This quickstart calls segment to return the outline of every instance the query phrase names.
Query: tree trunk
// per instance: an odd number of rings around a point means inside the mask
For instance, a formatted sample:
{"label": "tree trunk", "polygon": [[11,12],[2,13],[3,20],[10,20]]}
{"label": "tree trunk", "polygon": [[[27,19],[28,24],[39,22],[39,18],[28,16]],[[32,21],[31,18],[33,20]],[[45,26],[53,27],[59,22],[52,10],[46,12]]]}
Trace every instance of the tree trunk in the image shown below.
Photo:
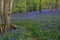
{"label": "tree trunk", "polygon": [[26,0],[25,1],[25,14],[27,12],[26,9]]}
{"label": "tree trunk", "polygon": [[56,0],[55,7],[56,8],[58,8],[58,0]]}
{"label": "tree trunk", "polygon": [[37,4],[37,11],[39,11],[39,4]]}
{"label": "tree trunk", "polygon": [[4,11],[5,23],[6,23],[5,26],[6,24],[5,28],[8,29],[10,28],[11,20],[10,21],[10,16],[12,12],[12,6],[13,0],[4,0]]}
{"label": "tree trunk", "polygon": [[40,11],[41,14],[42,10],[41,9],[41,0],[38,0],[39,3],[40,1],[40,3],[37,4],[37,11]]}
{"label": "tree trunk", "polygon": [[54,1],[50,0],[49,5],[49,10],[52,11],[53,5],[52,7],[53,2]]}
{"label": "tree trunk", "polygon": [[0,25],[2,25],[2,21],[3,9],[3,5],[4,1],[2,0],[0,0]]}
{"label": "tree trunk", "polygon": [[41,4],[41,0],[40,1],[40,14],[42,11]]}
{"label": "tree trunk", "polygon": [[[37,3],[37,11],[39,11],[39,3]],[[38,0],[37,0],[38,2],[40,1]]]}

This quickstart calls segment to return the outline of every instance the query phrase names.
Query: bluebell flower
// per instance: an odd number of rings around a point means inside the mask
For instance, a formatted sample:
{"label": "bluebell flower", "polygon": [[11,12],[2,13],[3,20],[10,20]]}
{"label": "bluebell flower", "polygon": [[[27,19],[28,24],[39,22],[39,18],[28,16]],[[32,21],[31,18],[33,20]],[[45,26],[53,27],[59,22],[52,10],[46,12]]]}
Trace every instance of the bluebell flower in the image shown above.
{"label": "bluebell flower", "polygon": [[14,36],[12,39],[13,40],[17,40]]}

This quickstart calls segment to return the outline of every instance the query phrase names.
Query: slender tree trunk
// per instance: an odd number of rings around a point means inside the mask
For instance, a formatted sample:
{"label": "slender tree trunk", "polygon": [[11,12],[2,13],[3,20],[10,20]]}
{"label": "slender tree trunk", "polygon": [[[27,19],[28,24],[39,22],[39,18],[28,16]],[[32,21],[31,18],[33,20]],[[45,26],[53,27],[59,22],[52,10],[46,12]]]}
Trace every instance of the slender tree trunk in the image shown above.
{"label": "slender tree trunk", "polygon": [[26,9],[26,0],[25,1],[25,14],[27,12]]}
{"label": "slender tree trunk", "polygon": [[49,10],[52,11],[53,7],[53,5],[52,7],[53,2],[54,1],[50,0],[49,5]]}
{"label": "slender tree trunk", "polygon": [[[39,11],[39,3],[37,3],[37,11]],[[40,1],[38,0],[37,0],[38,2]]]}
{"label": "slender tree trunk", "polygon": [[[18,6],[19,0],[16,0],[16,8],[18,8]],[[17,13],[19,13],[19,10],[17,10]]]}
{"label": "slender tree trunk", "polygon": [[37,11],[39,11],[39,4],[37,4]]}
{"label": "slender tree trunk", "polygon": [[56,8],[58,8],[58,0],[56,0],[55,7]]}
{"label": "slender tree trunk", "polygon": [[33,12],[33,2],[31,3],[32,7],[31,11]]}
{"label": "slender tree trunk", "polygon": [[42,11],[41,4],[41,0],[40,1],[40,14]]}

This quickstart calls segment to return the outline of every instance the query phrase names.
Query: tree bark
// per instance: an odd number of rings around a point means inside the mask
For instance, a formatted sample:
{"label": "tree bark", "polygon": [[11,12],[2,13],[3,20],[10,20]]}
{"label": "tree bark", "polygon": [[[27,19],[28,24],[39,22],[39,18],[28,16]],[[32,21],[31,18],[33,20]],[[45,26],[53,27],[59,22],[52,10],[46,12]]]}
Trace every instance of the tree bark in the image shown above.
{"label": "tree bark", "polygon": [[25,1],[25,14],[27,12],[26,9],[26,0]]}
{"label": "tree bark", "polygon": [[3,5],[4,1],[2,0],[0,0],[0,25],[2,25],[2,21],[3,9]]}
{"label": "tree bark", "polygon": [[56,0],[55,7],[56,8],[58,8],[58,0]]}
{"label": "tree bark", "polygon": [[42,12],[41,1],[41,0],[40,1],[40,14]]}
{"label": "tree bark", "polygon": [[10,21],[10,16],[12,12],[12,6],[13,0],[4,0],[4,11],[5,23],[6,23],[5,26],[6,24],[5,28],[8,29],[10,28],[11,20]]}
{"label": "tree bark", "polygon": [[51,12],[53,8],[53,4],[52,6],[53,2],[54,1],[50,0],[49,5],[49,9]]}
{"label": "tree bark", "polygon": [[[39,11],[39,3],[37,3],[37,11]],[[38,2],[40,1],[38,0],[37,0]]]}

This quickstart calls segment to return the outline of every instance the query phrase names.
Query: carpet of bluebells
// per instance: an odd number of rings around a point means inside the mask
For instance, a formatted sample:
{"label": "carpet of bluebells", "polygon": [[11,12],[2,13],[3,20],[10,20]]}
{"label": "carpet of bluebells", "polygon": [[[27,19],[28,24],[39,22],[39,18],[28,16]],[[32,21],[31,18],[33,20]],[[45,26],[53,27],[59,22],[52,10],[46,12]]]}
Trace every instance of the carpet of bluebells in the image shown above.
{"label": "carpet of bluebells", "polygon": [[51,12],[52,11],[46,10],[44,12],[43,10],[41,14],[39,11],[25,13],[24,15],[24,13],[20,14],[19,13],[17,14],[12,14],[11,18],[12,22],[13,23],[19,26],[20,29],[10,30],[7,31],[7,32],[0,34],[0,40],[60,40],[60,10],[56,10]]}

